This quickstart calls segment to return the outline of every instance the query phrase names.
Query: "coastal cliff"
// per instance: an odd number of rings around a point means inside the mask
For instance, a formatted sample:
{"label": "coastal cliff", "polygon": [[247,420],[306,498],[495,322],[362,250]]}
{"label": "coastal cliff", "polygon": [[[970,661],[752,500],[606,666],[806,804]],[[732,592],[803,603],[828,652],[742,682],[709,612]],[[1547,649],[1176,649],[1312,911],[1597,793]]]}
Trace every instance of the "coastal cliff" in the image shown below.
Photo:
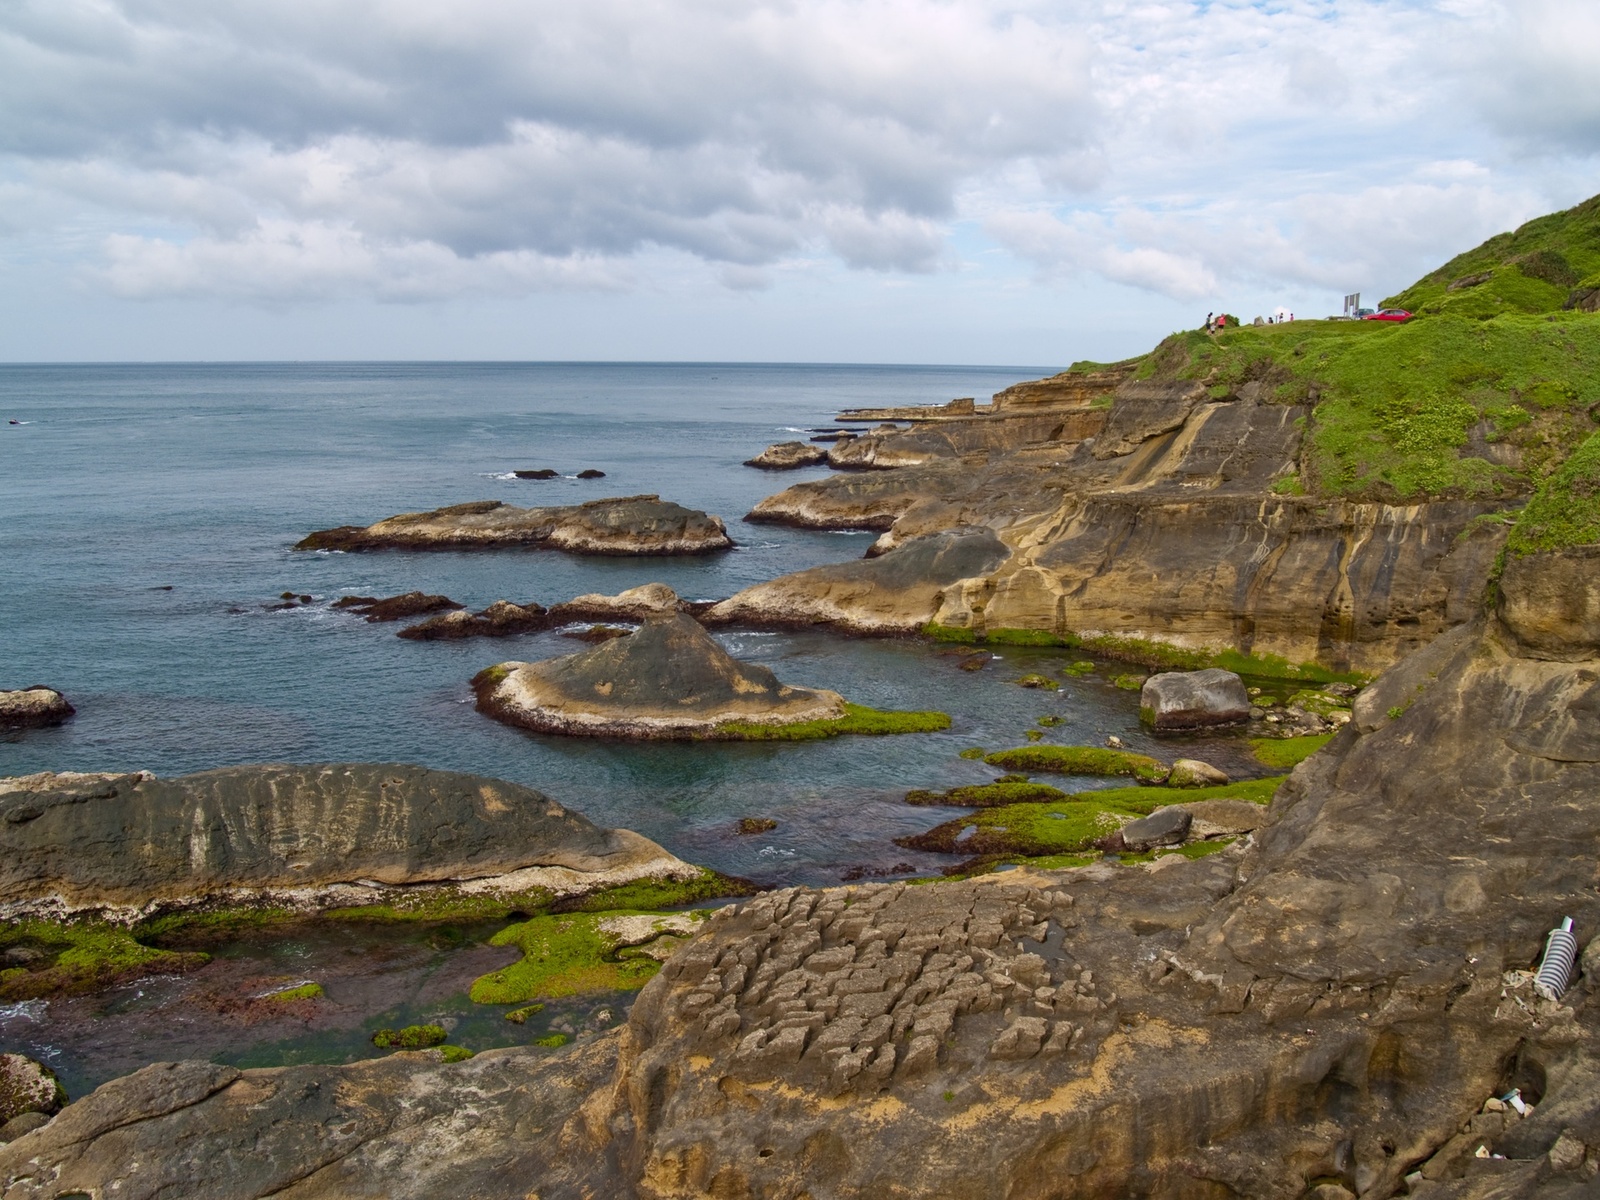
{"label": "coastal cliff", "polygon": [[991,406],[872,411],[910,423],[910,428],[855,440],[852,464],[881,468],[804,482],[759,502],[746,520],[807,527],[882,530],[871,554],[882,554],[927,534],[974,526],[990,527],[1010,551],[1000,564],[939,586],[935,604],[920,593],[886,618],[880,595],[857,611],[836,601],[835,568],[815,568],[742,592],[724,607],[747,623],[788,623],[806,593],[817,597],[817,620],[851,631],[905,631],[925,625],[967,641],[1022,631],[1074,644],[1239,653],[1344,671],[1375,672],[1481,611],[1487,584],[1522,507],[1596,431],[1600,400],[1600,329],[1582,303],[1544,277],[1576,278],[1600,264],[1599,198],[1486,243],[1441,272],[1474,267],[1457,280],[1434,273],[1401,297],[1419,308],[1412,322],[1314,321],[1175,334],[1143,358],[1109,366],[1091,363],[999,394]]}

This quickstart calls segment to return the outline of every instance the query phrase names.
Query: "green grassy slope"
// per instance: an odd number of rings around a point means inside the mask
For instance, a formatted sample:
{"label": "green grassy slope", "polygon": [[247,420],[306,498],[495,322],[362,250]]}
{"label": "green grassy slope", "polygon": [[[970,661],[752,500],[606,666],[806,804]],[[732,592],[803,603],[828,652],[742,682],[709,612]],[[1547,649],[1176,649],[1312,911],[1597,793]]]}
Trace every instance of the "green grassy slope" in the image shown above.
{"label": "green grassy slope", "polygon": [[1173,334],[1143,360],[1135,374],[1142,379],[1200,380],[1219,401],[1252,384],[1265,401],[1310,406],[1299,470],[1274,484],[1279,494],[1403,503],[1452,498],[1502,501],[1509,514],[1536,493],[1547,499],[1530,507],[1528,518],[1543,510],[1539,532],[1513,538],[1513,546],[1574,544],[1600,528],[1600,498],[1590,494],[1591,467],[1568,479],[1563,465],[1600,427],[1600,312],[1586,310],[1600,305],[1600,197],[1529,223],[1452,260],[1388,301],[1418,314],[1411,322],[1312,321]]}

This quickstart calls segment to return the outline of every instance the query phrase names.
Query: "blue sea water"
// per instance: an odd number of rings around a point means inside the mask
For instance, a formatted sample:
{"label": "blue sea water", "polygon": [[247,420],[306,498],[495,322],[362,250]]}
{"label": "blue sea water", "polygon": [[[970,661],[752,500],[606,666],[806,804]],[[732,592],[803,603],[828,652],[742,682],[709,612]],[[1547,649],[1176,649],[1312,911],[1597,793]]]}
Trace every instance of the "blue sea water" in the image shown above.
{"label": "blue sea water", "polygon": [[[789,745],[646,745],[533,736],[476,714],[467,680],[493,661],[540,658],[584,648],[554,633],[494,641],[416,643],[327,605],[336,596],[427,589],[479,609],[498,598],[545,603],[662,580],[689,598],[717,598],[790,570],[860,556],[873,536],[743,525],[739,519],[760,497],[825,470],[768,474],[739,464],[770,442],[806,436],[848,406],[927,403],[990,393],[1049,368],[994,368],[636,364],[0,366],[0,421],[0,473],[0,688],[44,683],[67,692],[79,715],[60,729],[0,735],[0,772],[149,769],[163,775],[258,761],[398,760],[502,777],[537,787],[599,822],[638,829],[686,858],[764,882],[831,882],[856,866],[936,868],[945,860],[894,848],[892,837],[926,828],[950,814],[903,804],[906,789],[986,781],[993,772],[956,756],[963,747],[1017,745],[1042,714],[1065,716],[1048,740],[1099,743],[1109,732],[1142,746],[1132,697],[1096,676],[1041,694],[1010,682],[1050,653],[1018,651],[974,674],[918,641],[859,641],[820,633],[725,633],[725,644],[797,684],[830,687],[874,707],[943,708],[955,717],[950,733]],[[542,551],[323,554],[290,549],[308,531],[484,497],[525,505],[651,492],[723,516],[739,548],[707,558],[588,558]],[[733,832],[739,816],[772,816],[780,827],[754,839]],[[513,469],[544,467],[564,473],[548,483],[513,479]],[[285,590],[318,597],[312,606],[273,610]],[[584,467],[606,472],[600,481],[570,479]],[[1235,756],[1224,742],[1210,753],[1223,766]]]}

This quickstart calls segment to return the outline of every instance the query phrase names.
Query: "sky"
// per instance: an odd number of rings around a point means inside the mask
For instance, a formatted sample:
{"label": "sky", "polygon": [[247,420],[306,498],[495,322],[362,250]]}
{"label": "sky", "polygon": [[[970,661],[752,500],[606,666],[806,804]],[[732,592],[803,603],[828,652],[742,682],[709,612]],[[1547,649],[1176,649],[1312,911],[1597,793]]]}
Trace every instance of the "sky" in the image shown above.
{"label": "sky", "polygon": [[1600,4],[1588,0],[335,0],[0,0],[0,361],[423,359],[871,362],[1061,365],[1129,356],[1212,312],[1325,316],[1352,290],[1374,302],[1487,236],[1600,191]]}

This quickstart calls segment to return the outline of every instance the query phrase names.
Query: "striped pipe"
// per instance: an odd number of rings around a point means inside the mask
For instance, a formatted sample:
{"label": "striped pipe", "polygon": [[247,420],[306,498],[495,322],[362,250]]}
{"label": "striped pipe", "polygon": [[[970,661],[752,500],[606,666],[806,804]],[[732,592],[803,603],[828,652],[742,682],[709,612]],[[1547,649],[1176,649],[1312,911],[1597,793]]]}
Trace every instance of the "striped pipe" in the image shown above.
{"label": "striped pipe", "polygon": [[1534,988],[1539,995],[1551,1001],[1558,1001],[1569,985],[1577,952],[1577,940],[1572,932],[1573,920],[1569,917],[1564,919],[1559,927],[1549,932],[1544,953],[1535,974]]}

